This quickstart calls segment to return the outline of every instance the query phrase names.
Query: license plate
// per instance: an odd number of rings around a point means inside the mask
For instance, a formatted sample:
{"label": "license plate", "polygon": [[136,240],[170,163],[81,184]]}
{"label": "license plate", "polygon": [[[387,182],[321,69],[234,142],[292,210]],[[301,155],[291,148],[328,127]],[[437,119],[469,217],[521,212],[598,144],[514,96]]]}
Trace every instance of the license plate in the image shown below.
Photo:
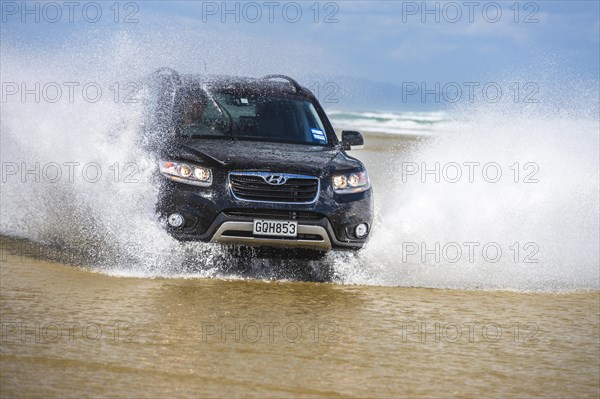
{"label": "license plate", "polygon": [[271,220],[255,219],[253,227],[253,234],[256,235],[272,236],[293,237],[297,236],[297,221],[287,221]]}

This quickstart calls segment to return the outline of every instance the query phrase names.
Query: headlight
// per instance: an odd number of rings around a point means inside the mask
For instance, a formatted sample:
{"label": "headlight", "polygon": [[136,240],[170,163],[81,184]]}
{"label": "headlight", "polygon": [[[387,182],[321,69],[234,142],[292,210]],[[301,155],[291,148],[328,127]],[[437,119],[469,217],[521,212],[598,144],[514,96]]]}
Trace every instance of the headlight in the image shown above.
{"label": "headlight", "polygon": [[181,162],[160,160],[159,162],[160,172],[169,179],[179,182],[200,186],[207,187],[212,184],[212,172],[210,169]]}
{"label": "headlight", "polygon": [[352,173],[333,176],[332,181],[333,187],[335,192],[339,194],[356,193],[362,192],[367,190],[370,188],[370,184],[367,172],[365,171],[361,171]]}

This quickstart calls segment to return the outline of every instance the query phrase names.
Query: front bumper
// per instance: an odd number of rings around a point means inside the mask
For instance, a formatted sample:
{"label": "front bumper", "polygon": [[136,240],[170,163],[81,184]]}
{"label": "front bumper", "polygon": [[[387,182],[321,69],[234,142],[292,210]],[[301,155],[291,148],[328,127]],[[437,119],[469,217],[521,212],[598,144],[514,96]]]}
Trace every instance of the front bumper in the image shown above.
{"label": "front bumper", "polygon": [[298,236],[294,238],[266,237],[260,237],[252,235],[254,222],[248,221],[228,221],[222,223],[212,237],[211,242],[218,243],[238,245],[257,246],[268,246],[290,248],[301,248],[328,251],[332,249],[332,245],[327,231],[322,226],[314,225],[298,224]]}
{"label": "front bumper", "polygon": [[[168,232],[178,240],[210,242],[232,245],[301,248],[323,251],[346,249],[361,249],[368,238],[359,239],[354,236],[354,228],[361,223],[366,223],[371,228],[373,210],[371,189],[361,193],[341,195],[335,194],[330,186],[321,184],[318,200],[312,204],[292,204],[272,202],[253,202],[236,199],[229,189],[225,176],[217,176],[211,187],[204,188],[171,181],[161,176],[161,189],[159,193],[158,211],[164,219],[171,213],[180,213],[184,218],[185,222],[183,226],[176,228],[167,225]],[[296,220],[298,224],[298,237],[292,238],[253,236],[253,219],[288,220]]]}

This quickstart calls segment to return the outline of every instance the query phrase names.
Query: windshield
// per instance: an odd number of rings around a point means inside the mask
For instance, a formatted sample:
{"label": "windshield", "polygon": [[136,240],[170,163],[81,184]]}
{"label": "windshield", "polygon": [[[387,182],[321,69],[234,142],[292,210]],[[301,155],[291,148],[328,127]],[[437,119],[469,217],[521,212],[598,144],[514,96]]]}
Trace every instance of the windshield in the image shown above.
{"label": "windshield", "polygon": [[209,95],[205,90],[192,90],[183,94],[180,98],[180,131],[183,135],[193,137],[235,138],[253,140],[324,145],[328,144],[328,138],[323,124],[312,102],[306,99],[272,94],[245,94],[222,92],[214,92]]}

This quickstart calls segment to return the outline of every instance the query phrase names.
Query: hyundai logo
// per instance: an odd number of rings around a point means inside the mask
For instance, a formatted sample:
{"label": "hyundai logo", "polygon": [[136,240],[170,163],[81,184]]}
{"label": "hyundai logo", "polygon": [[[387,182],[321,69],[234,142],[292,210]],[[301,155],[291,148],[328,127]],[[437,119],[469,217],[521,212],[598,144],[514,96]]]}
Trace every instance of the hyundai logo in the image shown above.
{"label": "hyundai logo", "polygon": [[287,181],[287,177],[282,175],[271,175],[263,177],[265,181],[269,184],[274,185],[282,185]]}

